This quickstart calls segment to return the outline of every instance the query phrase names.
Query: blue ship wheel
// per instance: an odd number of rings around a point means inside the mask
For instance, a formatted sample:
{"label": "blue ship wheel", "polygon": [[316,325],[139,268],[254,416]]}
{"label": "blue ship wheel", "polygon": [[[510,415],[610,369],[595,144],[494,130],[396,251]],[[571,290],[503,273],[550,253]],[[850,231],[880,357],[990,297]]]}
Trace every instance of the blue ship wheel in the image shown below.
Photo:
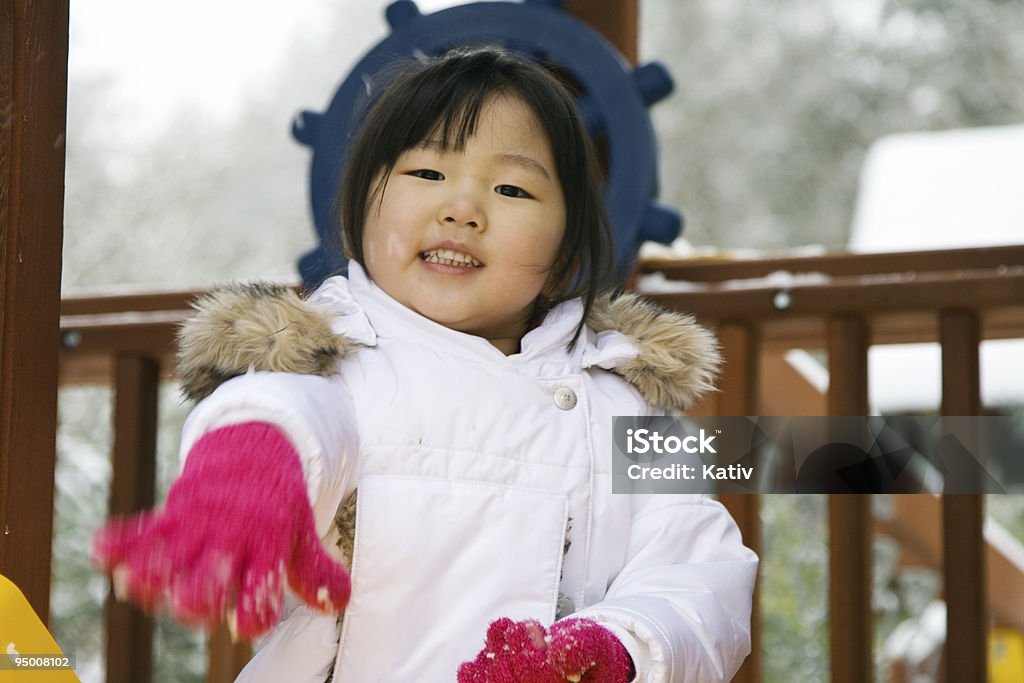
{"label": "blue ship wheel", "polygon": [[297,141],[313,149],[310,183],[314,220],[321,244],[298,261],[305,286],[314,287],[330,275],[345,272],[346,264],[333,218],[334,197],[349,148],[349,127],[355,107],[383,84],[380,73],[396,61],[419,55],[435,56],[463,44],[495,44],[557,66],[579,86],[582,95],[576,102],[591,134],[602,141],[607,154],[607,178],[604,190],[615,240],[615,261],[620,280],[630,271],[642,240],[670,243],[680,232],[682,222],[679,213],[654,201],[658,191],[656,141],[647,106],[667,96],[674,86],[666,68],[655,62],[632,69],[607,41],[584,23],[562,11],[560,0],[526,0],[522,2],[482,2],[458,6],[424,15],[412,0],[397,0],[385,10],[392,32],[360,60],[338,89],[325,113],[303,112],[294,121],[292,132]]}

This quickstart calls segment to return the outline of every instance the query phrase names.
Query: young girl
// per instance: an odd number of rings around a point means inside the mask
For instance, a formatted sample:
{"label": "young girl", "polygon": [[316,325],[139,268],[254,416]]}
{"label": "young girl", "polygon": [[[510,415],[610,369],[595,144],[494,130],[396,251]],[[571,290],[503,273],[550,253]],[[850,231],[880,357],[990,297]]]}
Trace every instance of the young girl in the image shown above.
{"label": "young girl", "polygon": [[612,270],[595,160],[569,92],[545,69],[500,50],[460,50],[408,68],[384,90],[366,116],[349,160],[340,196],[349,275],[329,279],[305,302],[283,288],[260,285],[229,288],[210,297],[182,333],[181,359],[186,393],[201,399],[182,432],[186,463],[162,510],[113,522],[97,535],[94,554],[121,593],[151,609],[164,605],[179,620],[198,624],[226,620],[241,638],[267,634],[239,681],[315,683],[522,681],[680,682],[729,680],[749,651],[750,606],[757,561],[721,505],[703,496],[611,494],[612,417],[681,409],[708,387],[718,361],[714,339],[690,320],[628,296],[600,297]]}

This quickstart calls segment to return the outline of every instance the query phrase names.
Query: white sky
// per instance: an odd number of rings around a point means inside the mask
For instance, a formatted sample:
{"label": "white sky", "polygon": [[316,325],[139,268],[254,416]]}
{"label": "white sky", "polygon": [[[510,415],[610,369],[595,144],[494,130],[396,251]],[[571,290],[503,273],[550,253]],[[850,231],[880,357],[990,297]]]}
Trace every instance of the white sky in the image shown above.
{"label": "white sky", "polygon": [[[368,5],[376,5],[378,19],[377,33],[366,32],[363,53],[383,37],[385,0],[291,0],[284,2],[233,0],[178,0],[173,3],[153,3],[134,0],[89,0],[71,3],[71,23],[69,77],[71,87],[82,78],[104,79],[112,87],[113,107],[122,112],[138,114],[137,119],[158,127],[163,113],[189,106],[214,116],[230,116],[241,100],[240,92],[258,86],[261,72],[275,68],[297,33],[317,38],[330,23],[326,20],[350,5],[354,13],[365,17]],[[418,0],[422,12],[429,13],[460,2],[456,0]]]}
{"label": "white sky", "polygon": [[247,87],[260,71],[276,64],[295,30],[315,30],[328,5],[317,0],[292,0],[288,3],[250,3],[243,0],[178,0],[174,3],[142,3],[129,0],[91,0],[71,4],[70,73],[72,82],[79,77],[103,77],[111,80],[119,94],[131,93],[140,108],[156,111],[181,103],[183,97],[194,102],[204,102],[212,112],[223,111],[240,88]]}
{"label": "white sky", "polygon": [[[243,90],[258,86],[260,73],[278,65],[296,34],[319,38],[333,16],[349,7],[354,19],[365,20],[369,7],[378,19],[377,32],[363,31],[357,34],[367,42],[359,52],[364,52],[384,36],[383,13],[390,0],[291,0],[282,3],[263,0],[178,0],[173,3],[140,2],[136,0],[85,0],[71,4],[70,84],[81,78],[103,78],[111,84],[116,108],[139,114],[152,125],[159,125],[160,113],[183,107],[198,109],[215,116],[231,116]],[[865,0],[859,3],[838,2],[844,22],[870,21],[879,4],[878,0]],[[418,5],[425,14],[470,0],[418,0]]]}

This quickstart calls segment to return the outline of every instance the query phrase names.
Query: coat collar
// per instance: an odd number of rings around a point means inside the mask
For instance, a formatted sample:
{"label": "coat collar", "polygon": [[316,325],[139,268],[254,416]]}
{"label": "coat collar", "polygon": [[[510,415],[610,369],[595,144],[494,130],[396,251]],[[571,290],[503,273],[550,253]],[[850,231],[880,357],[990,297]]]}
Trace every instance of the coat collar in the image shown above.
{"label": "coat collar", "polygon": [[424,345],[446,349],[453,353],[485,363],[554,362],[567,366],[572,373],[595,365],[609,369],[637,355],[637,350],[626,337],[612,330],[599,334],[587,329],[571,352],[568,347],[575,334],[583,309],[581,302],[574,300],[560,304],[548,312],[541,324],[523,336],[520,353],[508,357],[481,337],[450,329],[418,314],[397,302],[374,283],[358,263],[351,262],[348,277],[330,277],[308,300],[315,304],[324,304],[336,315],[330,323],[333,332],[365,346],[375,346],[378,337],[411,338]]}
{"label": "coat collar", "polygon": [[689,316],[665,310],[632,294],[600,298],[594,305],[581,337],[571,351],[568,347],[584,309],[579,301],[568,301],[549,311],[542,324],[523,337],[521,353],[507,357],[482,338],[448,329],[404,307],[378,288],[353,261],[347,278],[331,277],[305,301],[288,287],[262,283],[233,285],[214,291],[194,304],[197,312],[178,332],[178,361],[184,395],[196,401],[210,394],[222,382],[253,369],[323,375],[335,373],[342,358],[363,348],[376,346],[380,338],[414,336],[424,344],[437,345],[482,362],[557,362],[575,371],[596,366],[615,372],[632,384],[649,403],[683,411],[704,392],[711,390],[720,360],[716,339]]}

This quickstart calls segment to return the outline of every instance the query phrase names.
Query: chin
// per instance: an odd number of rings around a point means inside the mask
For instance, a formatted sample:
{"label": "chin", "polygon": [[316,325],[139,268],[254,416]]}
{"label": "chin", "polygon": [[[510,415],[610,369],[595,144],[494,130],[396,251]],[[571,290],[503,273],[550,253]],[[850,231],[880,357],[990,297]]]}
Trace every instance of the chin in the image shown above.
{"label": "chin", "polygon": [[449,310],[437,310],[429,306],[416,309],[419,314],[436,323],[455,330],[464,331],[468,326],[464,324],[464,318],[454,314]]}

